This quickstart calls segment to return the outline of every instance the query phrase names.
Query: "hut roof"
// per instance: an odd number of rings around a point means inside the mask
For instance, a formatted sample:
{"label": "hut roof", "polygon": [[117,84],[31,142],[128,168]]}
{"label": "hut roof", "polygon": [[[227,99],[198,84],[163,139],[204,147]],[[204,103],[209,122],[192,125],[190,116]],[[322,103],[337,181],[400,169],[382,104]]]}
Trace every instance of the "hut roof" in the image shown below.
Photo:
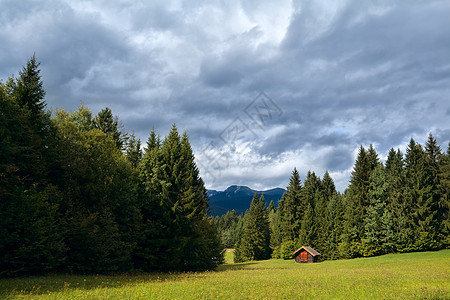
{"label": "hut roof", "polygon": [[320,256],[321,254],[309,246],[303,246],[301,247],[292,253],[293,256],[295,256],[303,249],[313,256],[313,257],[316,256]]}

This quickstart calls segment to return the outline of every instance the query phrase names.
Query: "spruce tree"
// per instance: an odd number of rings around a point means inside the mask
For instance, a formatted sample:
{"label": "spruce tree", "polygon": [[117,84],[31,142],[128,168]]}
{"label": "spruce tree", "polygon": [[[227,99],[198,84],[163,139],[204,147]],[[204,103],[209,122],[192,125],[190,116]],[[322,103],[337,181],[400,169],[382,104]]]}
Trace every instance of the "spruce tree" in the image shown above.
{"label": "spruce tree", "polygon": [[430,210],[436,212],[436,214],[431,222],[430,226],[433,226],[434,238],[437,243],[436,247],[439,248],[443,246],[442,244],[446,237],[442,235],[444,221],[446,218],[446,213],[448,214],[447,206],[445,203],[445,196],[446,190],[441,188],[444,186],[442,182],[445,177],[442,167],[446,165],[446,160],[436,140],[430,132],[425,148],[425,167],[429,172],[429,185],[431,189],[430,192]]}
{"label": "spruce tree", "polygon": [[161,145],[161,139],[159,135],[159,134],[156,133],[154,128],[153,128],[147,141],[146,145],[145,149],[144,147],[145,152],[148,152],[152,150],[152,149],[159,148]]}
{"label": "spruce tree", "polygon": [[440,239],[442,242],[442,247],[450,247],[450,218],[449,214],[450,208],[450,153],[450,141],[446,153],[440,156],[439,165],[439,171],[440,183],[439,187],[442,197],[439,204],[439,208],[442,212],[440,228],[439,230],[440,234]]}
{"label": "spruce tree", "polygon": [[[149,228],[149,234],[141,243],[144,250],[146,243],[153,243],[153,249],[148,251],[152,260],[148,262],[148,269],[197,270],[212,269],[222,262],[223,257],[221,244],[215,228],[208,217],[208,201],[203,181],[199,176],[199,172],[195,164],[193,153],[186,133],[181,138],[174,124],[169,134],[164,140],[160,148],[156,142],[148,147],[141,168],[141,176],[146,197],[153,210],[143,208],[144,216],[151,218],[145,227]],[[144,261],[147,256],[145,252],[141,250],[137,257]],[[151,226],[157,223],[157,227]]]}
{"label": "spruce tree", "polygon": [[17,79],[13,91],[13,95],[19,106],[30,112],[30,120],[33,125],[35,132],[39,134],[47,125],[47,120],[44,120],[46,104],[44,100],[46,93],[43,87],[43,83],[41,79],[39,65],[41,64],[37,62],[34,54],[19,74],[20,75]]}
{"label": "spruce tree", "polygon": [[53,135],[53,128],[48,114],[45,110],[44,91],[40,75],[39,65],[33,55],[21,72],[18,79],[11,78],[4,84],[0,82],[0,229],[0,276],[14,276],[32,274],[37,274],[59,270],[64,262],[66,248],[64,242],[59,220],[58,202],[62,199],[62,194],[58,188],[51,183],[52,179],[49,175],[52,166],[53,152],[56,142]]}
{"label": "spruce tree", "polygon": [[316,248],[317,236],[317,225],[315,222],[315,213],[316,205],[321,194],[321,183],[320,178],[316,176],[314,172],[308,171],[301,194],[301,208],[300,230],[297,236],[299,237],[299,243],[302,245],[310,245]]}
{"label": "spruce tree", "polygon": [[386,202],[386,215],[383,219],[386,235],[383,243],[385,252],[391,252],[404,247],[404,230],[406,227],[406,217],[404,209],[404,197],[403,192],[405,180],[403,155],[399,149],[396,151],[392,148],[391,148],[388,155],[385,166],[385,171],[386,181],[388,185],[388,198]]}
{"label": "spruce tree", "polygon": [[184,255],[185,263],[188,267],[187,270],[210,270],[214,268],[223,261],[222,247],[216,229],[208,218],[209,210],[208,198],[206,194],[206,189],[203,181],[199,175],[199,171],[196,165],[194,155],[188,139],[186,131],[181,138],[182,164],[184,171],[182,192],[183,198],[182,202],[188,223],[191,228],[192,234],[189,246],[185,248]]}
{"label": "spruce tree", "polygon": [[280,216],[280,220],[281,224],[280,229],[281,238],[282,242],[287,241],[291,241],[297,238],[299,233],[300,227],[302,209],[301,204],[301,192],[302,188],[299,174],[296,168],[294,168],[288,185],[285,192],[282,197],[279,204],[279,208],[278,212]]}
{"label": "spruce tree", "polygon": [[268,215],[270,230],[271,235],[270,236],[270,246],[275,257],[279,256],[278,255],[277,251],[282,243],[281,230],[280,231],[281,223],[280,211],[279,209],[277,210],[270,210]]}
{"label": "spruce tree", "polygon": [[[346,226],[345,230],[347,247],[352,247],[358,243],[360,243],[364,235],[365,226],[364,222],[366,214],[366,210],[370,203],[369,192],[370,176],[374,166],[376,166],[377,158],[376,153],[374,153],[373,147],[370,147],[371,150],[368,152],[361,146],[351,175],[350,184],[348,188],[346,216]],[[349,249],[352,254],[358,251]]]}
{"label": "spruce tree", "polygon": [[268,214],[269,213],[273,211],[274,212],[276,212],[276,209],[273,201],[272,199],[268,206],[266,210]]}
{"label": "spruce tree", "polygon": [[248,211],[248,214],[245,219],[242,237],[236,249],[234,262],[241,262],[251,260],[258,260],[270,258],[271,251],[270,250],[270,231],[269,224],[265,210],[264,196],[260,197],[255,193]]}
{"label": "spruce tree", "polygon": [[342,237],[344,230],[345,213],[345,209],[343,201],[343,197],[341,194],[337,194],[333,197],[332,197],[328,205],[328,209],[329,213],[328,218],[328,228],[329,236],[328,234],[327,253],[329,254],[329,258],[336,259],[340,257],[340,255],[338,252],[338,246],[342,241]]}
{"label": "spruce tree", "polygon": [[301,223],[299,239],[299,244],[302,245],[312,246],[315,247],[313,244],[315,241],[315,226],[316,226],[314,222],[314,211],[312,206],[311,203],[308,203],[303,216]]}
{"label": "spruce tree", "polygon": [[117,116],[113,116],[112,112],[110,108],[106,107],[100,111],[97,115],[94,120],[94,126],[99,129],[105,133],[115,142],[116,146],[119,150],[123,150],[126,140],[126,135],[120,127],[121,127]]}
{"label": "spruce tree", "polygon": [[328,224],[330,217],[329,204],[336,195],[336,191],[334,183],[327,170],[321,182],[321,188],[320,192],[317,197],[316,201],[315,210],[315,223],[317,235],[316,241],[314,245],[321,254],[321,259],[326,259],[330,257],[329,246],[329,238],[331,234],[331,229]]}
{"label": "spruce tree", "polygon": [[405,199],[405,204],[404,209],[407,222],[405,231],[406,247],[402,250],[407,251],[428,250],[438,247],[436,239],[436,217],[437,211],[433,209],[434,204],[433,197],[433,180],[431,170],[426,167],[426,154],[420,144],[416,144],[414,140],[411,139],[406,151],[405,162],[406,178],[404,195]]}
{"label": "spruce tree", "polygon": [[128,141],[126,149],[126,156],[134,168],[137,168],[138,165],[142,159],[143,154],[142,153],[141,147],[141,143],[140,139],[136,139],[136,138],[133,131]]}
{"label": "spruce tree", "polygon": [[46,104],[44,98],[46,93],[44,89],[39,67],[40,63],[37,62],[35,55],[33,55],[24,68],[19,72],[20,76],[15,81],[10,79],[7,88],[7,92],[11,98],[18,106],[23,117],[21,125],[23,127],[21,135],[17,132],[18,136],[26,135],[25,141],[28,143],[21,146],[27,148],[27,154],[24,158],[27,166],[26,169],[22,169],[27,175],[26,177],[35,184],[39,183],[45,185],[49,178],[49,173],[53,167],[51,163],[55,154],[54,149],[56,144],[53,127],[50,118],[50,113],[46,111]]}
{"label": "spruce tree", "polygon": [[168,262],[171,258],[171,254],[169,248],[172,234],[171,229],[172,219],[170,215],[170,206],[164,200],[161,193],[163,183],[160,178],[163,171],[163,162],[161,150],[161,144],[156,144],[152,149],[147,149],[141,162],[138,167],[139,171],[139,208],[142,220],[139,226],[138,243],[134,256],[134,263],[137,268],[144,271],[150,271],[160,269],[169,269]]}
{"label": "spruce tree", "polygon": [[371,256],[383,253],[383,244],[385,237],[385,223],[389,221],[382,218],[387,218],[386,210],[388,195],[388,185],[385,174],[384,169],[382,164],[379,164],[372,173],[370,179],[370,184],[369,195],[370,203],[367,209],[367,214],[364,221],[365,225],[364,246],[362,250],[363,251],[362,256]]}

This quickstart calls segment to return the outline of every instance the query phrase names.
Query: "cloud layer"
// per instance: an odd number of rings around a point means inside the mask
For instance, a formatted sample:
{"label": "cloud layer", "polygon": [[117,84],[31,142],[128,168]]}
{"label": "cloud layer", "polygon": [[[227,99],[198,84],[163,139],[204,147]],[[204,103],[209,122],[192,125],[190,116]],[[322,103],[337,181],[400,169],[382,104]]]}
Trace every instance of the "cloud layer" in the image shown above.
{"label": "cloud layer", "polygon": [[411,136],[423,143],[430,131],[445,148],[450,138],[450,22],[448,1],[322,1],[235,1],[231,2],[175,1],[16,1],[1,0],[0,6],[0,78],[5,79],[19,69],[34,52],[40,61],[49,107],[73,110],[82,102],[96,112],[107,105],[119,116],[128,131],[133,130],[144,142],[154,125],[164,136],[174,121],[181,130],[187,130],[208,188],[222,189],[232,184],[244,184],[256,189],[286,186],[291,171],[296,166],[303,175],[311,169],[321,176],[328,169],[340,190],[346,189],[358,146],[373,144],[383,158],[391,147],[403,148]]}

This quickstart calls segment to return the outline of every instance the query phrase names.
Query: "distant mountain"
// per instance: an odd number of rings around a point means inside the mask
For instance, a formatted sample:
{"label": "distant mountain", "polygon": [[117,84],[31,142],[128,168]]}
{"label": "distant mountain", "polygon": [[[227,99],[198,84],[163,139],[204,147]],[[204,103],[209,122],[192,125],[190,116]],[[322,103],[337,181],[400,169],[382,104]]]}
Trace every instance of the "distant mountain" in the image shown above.
{"label": "distant mountain", "polygon": [[255,192],[259,195],[263,194],[267,206],[273,199],[276,208],[278,206],[278,202],[281,198],[285,190],[281,188],[276,188],[264,191],[257,191],[245,186],[232,185],[224,191],[211,190],[207,190],[207,194],[209,199],[211,214],[215,216],[225,214],[226,212],[234,209],[239,214],[245,212],[250,206],[251,201]]}

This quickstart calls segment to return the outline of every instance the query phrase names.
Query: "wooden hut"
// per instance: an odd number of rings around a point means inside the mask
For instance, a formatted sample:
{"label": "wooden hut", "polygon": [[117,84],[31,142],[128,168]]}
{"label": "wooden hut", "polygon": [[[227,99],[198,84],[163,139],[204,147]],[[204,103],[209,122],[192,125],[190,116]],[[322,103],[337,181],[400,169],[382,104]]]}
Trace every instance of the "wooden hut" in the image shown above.
{"label": "wooden hut", "polygon": [[322,255],[321,254],[312,248],[308,246],[303,246],[298,249],[292,253],[296,263],[312,263],[317,261],[318,256]]}

